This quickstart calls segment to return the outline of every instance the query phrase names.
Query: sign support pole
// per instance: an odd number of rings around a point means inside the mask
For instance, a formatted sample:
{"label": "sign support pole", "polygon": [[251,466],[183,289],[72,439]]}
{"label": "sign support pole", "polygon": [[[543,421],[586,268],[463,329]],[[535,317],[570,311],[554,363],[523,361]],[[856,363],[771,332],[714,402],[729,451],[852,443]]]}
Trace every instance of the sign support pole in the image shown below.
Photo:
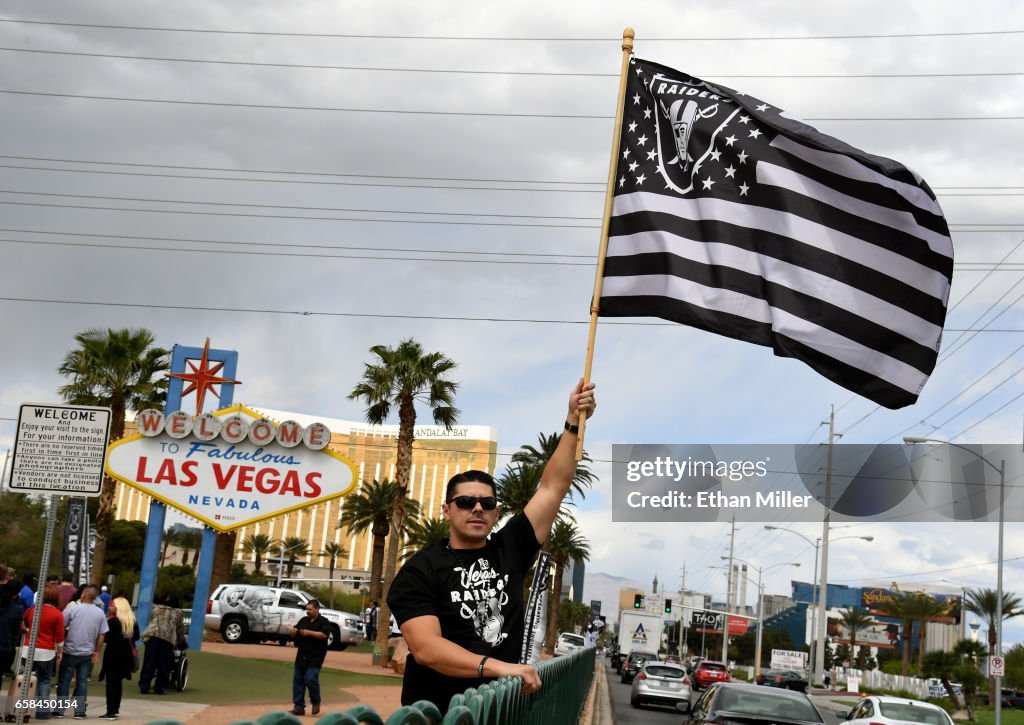
{"label": "sign support pole", "polygon": [[209,595],[210,584],[212,575],[217,534],[213,529],[204,526],[199,560],[197,570],[191,621],[188,633],[188,649],[193,650],[200,650],[204,631],[205,604]]}
{"label": "sign support pole", "polygon": [[[49,564],[57,514],[57,496],[51,494],[48,501],[47,524],[40,567],[39,583],[36,593],[28,647],[26,654],[27,670],[22,672],[23,676],[18,698],[23,701],[27,700],[30,685],[37,639],[43,605],[43,592]],[[16,723],[20,725],[24,723],[28,708],[16,708]]]}

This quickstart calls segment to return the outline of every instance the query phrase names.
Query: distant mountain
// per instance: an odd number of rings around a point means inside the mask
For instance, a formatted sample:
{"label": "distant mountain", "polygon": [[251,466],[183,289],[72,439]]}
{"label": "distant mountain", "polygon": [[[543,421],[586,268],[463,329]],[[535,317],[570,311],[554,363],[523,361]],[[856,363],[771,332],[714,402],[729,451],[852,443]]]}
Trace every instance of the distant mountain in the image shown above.
{"label": "distant mountain", "polygon": [[638,581],[618,576],[587,570],[584,577],[583,604],[589,604],[594,600],[602,602],[601,614],[606,617],[609,623],[617,621],[619,608],[619,590],[623,588],[649,588],[649,584],[644,584]]}

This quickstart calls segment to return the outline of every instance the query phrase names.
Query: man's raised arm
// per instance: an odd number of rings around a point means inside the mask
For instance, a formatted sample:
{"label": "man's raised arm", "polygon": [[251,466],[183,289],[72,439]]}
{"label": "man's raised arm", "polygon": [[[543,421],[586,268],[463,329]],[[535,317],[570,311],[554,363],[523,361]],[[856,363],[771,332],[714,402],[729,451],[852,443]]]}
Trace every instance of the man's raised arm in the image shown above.
{"label": "man's raised arm", "polygon": [[555,451],[544,468],[538,490],[525,508],[526,515],[533,527],[538,542],[542,545],[546,542],[559,509],[571,486],[576,470],[575,453],[578,433],[574,430],[578,425],[582,412],[589,420],[597,406],[594,391],[594,383],[585,383],[581,378],[570,395],[566,423],[566,428]]}

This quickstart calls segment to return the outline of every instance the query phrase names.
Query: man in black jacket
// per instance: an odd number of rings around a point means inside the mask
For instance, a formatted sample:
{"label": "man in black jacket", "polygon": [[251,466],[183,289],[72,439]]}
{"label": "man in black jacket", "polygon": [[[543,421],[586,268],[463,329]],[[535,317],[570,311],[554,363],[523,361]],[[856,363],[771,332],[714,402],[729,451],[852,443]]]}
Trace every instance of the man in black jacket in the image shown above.
{"label": "man in black jacket", "polygon": [[293,678],[293,708],[290,714],[305,715],[305,693],[308,689],[313,716],[319,714],[321,703],[319,675],[326,655],[330,625],[324,617],[320,616],[320,602],[314,598],[306,604],[307,616],[300,619],[291,632],[297,647]]}

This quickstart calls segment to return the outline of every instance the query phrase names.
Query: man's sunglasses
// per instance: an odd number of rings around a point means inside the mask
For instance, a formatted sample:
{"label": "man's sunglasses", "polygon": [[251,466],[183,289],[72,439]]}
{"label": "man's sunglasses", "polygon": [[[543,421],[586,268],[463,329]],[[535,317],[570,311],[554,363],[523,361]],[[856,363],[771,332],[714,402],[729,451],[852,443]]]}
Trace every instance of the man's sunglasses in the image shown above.
{"label": "man's sunglasses", "polygon": [[474,497],[476,496],[460,495],[452,498],[446,502],[450,504],[454,502],[459,509],[466,510],[472,510],[478,502],[482,509],[487,511],[494,510],[497,506],[497,500],[494,496]]}

